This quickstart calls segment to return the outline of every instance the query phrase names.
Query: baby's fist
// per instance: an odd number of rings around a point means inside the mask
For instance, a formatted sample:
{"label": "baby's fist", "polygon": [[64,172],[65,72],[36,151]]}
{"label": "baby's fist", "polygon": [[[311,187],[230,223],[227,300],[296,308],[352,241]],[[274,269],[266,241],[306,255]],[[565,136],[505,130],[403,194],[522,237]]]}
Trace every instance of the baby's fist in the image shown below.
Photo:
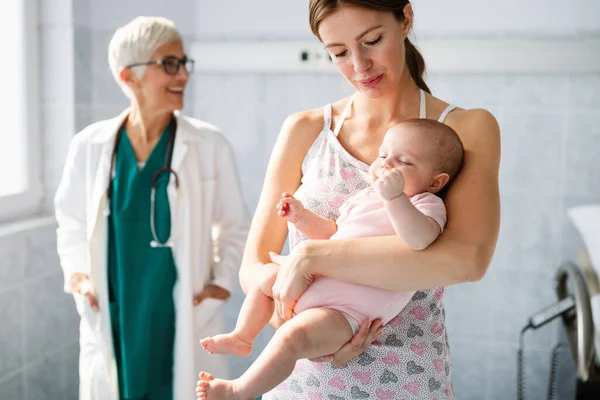
{"label": "baby's fist", "polygon": [[392,168],[392,169],[384,171],[379,178],[375,181],[374,186],[375,190],[382,198],[386,200],[390,200],[403,194],[404,192],[405,181],[402,172],[396,168]]}
{"label": "baby's fist", "polygon": [[305,209],[302,203],[298,200],[288,193],[283,193],[281,198],[277,205],[278,215],[282,217],[287,221],[293,224],[297,223],[301,217]]}

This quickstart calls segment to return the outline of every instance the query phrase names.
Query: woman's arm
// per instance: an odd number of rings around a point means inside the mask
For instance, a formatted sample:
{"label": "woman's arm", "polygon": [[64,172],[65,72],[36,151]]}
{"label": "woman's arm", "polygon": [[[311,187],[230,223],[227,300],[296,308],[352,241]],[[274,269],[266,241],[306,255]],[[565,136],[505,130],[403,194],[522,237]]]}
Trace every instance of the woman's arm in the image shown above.
{"label": "woman's arm", "polygon": [[409,198],[404,194],[389,200],[384,199],[384,206],[390,219],[395,232],[412,250],[422,250],[428,247],[441,234],[441,227],[434,219],[424,214],[414,206]]}
{"label": "woman's arm", "polygon": [[250,287],[261,279],[261,268],[268,264],[272,267],[269,252],[280,253],[288,233],[286,221],[277,214],[277,205],[283,192],[294,193],[300,185],[302,173],[301,168],[303,159],[322,128],[323,114],[316,111],[308,111],[291,115],[285,121],[271,155],[259,201],[253,218],[245,248],[239,276],[243,291],[247,293]]}
{"label": "woman's arm", "polygon": [[297,246],[289,260],[289,268],[298,272],[288,272],[289,277],[278,279],[277,288],[274,292],[279,301],[286,303],[284,309],[292,306],[314,274],[322,274],[339,280],[397,291],[409,291],[444,286],[482,279],[493,255],[499,231],[500,209],[498,178],[500,155],[500,132],[495,118],[485,110],[460,110],[461,117],[455,115],[453,127],[460,135],[465,148],[464,165],[462,171],[449,190],[445,199],[448,212],[448,221],[444,233],[429,247],[422,251],[413,251],[398,237],[393,236],[331,241],[306,241]]}

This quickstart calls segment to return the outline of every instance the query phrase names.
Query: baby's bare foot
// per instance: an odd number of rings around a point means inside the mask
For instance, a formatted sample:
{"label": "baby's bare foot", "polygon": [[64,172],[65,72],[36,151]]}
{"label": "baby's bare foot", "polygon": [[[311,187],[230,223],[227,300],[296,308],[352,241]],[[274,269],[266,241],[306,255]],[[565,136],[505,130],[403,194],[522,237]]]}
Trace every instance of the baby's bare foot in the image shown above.
{"label": "baby's bare foot", "polygon": [[252,348],[252,343],[245,340],[235,333],[229,333],[206,338],[201,340],[200,343],[205,350],[210,354],[229,354],[241,357],[250,355]]}
{"label": "baby's bare foot", "polygon": [[200,380],[198,381],[196,390],[197,398],[213,400],[244,400],[240,396],[235,394],[232,381],[216,379],[211,375],[205,372],[201,372],[199,375]]}

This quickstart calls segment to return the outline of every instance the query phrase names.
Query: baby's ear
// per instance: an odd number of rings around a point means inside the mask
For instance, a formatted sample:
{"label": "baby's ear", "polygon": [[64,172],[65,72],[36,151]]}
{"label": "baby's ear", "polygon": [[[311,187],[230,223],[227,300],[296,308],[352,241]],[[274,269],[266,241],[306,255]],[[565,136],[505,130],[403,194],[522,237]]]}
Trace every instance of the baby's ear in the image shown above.
{"label": "baby's ear", "polygon": [[449,175],[446,173],[439,173],[433,176],[429,189],[429,191],[434,194],[438,192],[448,183],[449,179]]}

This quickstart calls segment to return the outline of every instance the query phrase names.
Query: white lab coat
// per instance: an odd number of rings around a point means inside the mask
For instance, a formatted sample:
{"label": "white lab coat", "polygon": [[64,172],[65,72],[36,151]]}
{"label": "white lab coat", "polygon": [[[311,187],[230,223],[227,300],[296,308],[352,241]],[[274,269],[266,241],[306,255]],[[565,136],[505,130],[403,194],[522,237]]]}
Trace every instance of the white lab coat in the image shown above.
{"label": "white lab coat", "polygon": [[[237,283],[239,266],[248,227],[248,217],[243,203],[234,159],[229,145],[214,126],[176,113],[177,127],[171,166],[177,172],[180,182],[179,197],[172,176],[168,192],[175,245],[173,249],[178,278],[174,290],[176,314],[176,332],[174,350],[174,400],[195,399],[195,388],[199,370],[204,369],[220,377],[230,377],[226,357],[207,354],[198,343],[201,338],[224,332],[223,301],[208,299],[195,308],[192,303],[194,294],[200,293],[207,284],[215,284],[232,292]],[[65,279],[65,290],[69,292],[68,281],[75,272],[87,273],[93,282],[99,302],[99,313],[94,313],[81,295],[75,295],[76,307],[81,317],[80,330],[80,400],[118,400],[118,382],[112,339],[107,297],[107,225],[104,213],[108,206],[106,197],[111,157],[117,131],[128,114],[127,109],[116,118],[95,123],[73,137],[71,142],[62,179],[55,197],[55,208],[58,225],[57,234],[57,247]]]}

